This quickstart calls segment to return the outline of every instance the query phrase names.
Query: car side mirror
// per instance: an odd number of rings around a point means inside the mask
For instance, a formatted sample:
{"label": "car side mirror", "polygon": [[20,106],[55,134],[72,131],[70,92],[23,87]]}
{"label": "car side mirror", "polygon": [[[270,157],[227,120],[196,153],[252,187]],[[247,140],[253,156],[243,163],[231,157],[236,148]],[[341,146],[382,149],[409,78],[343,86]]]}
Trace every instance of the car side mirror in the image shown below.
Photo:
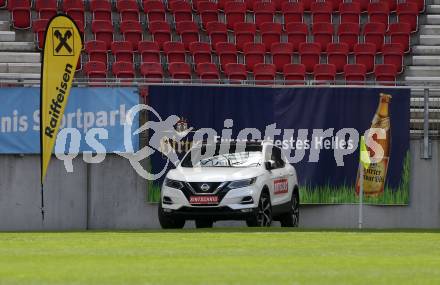
{"label": "car side mirror", "polygon": [[275,161],[271,160],[265,162],[265,166],[266,170],[271,170],[275,168]]}

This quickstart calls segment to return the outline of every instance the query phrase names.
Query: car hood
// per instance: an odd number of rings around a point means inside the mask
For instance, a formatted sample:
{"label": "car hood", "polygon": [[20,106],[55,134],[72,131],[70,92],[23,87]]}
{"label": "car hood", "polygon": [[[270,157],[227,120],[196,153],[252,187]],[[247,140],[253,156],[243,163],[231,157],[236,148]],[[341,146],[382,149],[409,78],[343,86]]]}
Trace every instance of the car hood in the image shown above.
{"label": "car hood", "polygon": [[188,182],[218,182],[231,181],[251,178],[256,177],[264,173],[264,170],[260,167],[249,167],[245,168],[231,167],[207,167],[189,168],[179,167],[169,171],[166,178]]}

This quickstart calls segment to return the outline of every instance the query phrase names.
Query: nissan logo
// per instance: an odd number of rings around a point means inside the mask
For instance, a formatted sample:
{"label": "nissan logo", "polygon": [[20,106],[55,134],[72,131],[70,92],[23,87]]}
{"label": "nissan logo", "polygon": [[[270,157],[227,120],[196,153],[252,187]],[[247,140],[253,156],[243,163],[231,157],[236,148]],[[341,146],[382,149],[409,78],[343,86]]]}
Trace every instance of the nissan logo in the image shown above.
{"label": "nissan logo", "polygon": [[202,184],[200,187],[201,190],[205,192],[209,190],[210,188],[210,186],[209,185],[205,183],[206,184]]}

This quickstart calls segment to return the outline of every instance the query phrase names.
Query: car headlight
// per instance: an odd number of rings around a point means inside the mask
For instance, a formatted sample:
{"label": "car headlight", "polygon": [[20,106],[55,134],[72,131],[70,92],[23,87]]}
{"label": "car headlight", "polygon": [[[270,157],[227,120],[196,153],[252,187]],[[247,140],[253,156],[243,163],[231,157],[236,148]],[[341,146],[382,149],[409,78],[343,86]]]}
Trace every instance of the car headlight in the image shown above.
{"label": "car headlight", "polygon": [[164,185],[171,188],[179,189],[183,189],[184,187],[184,183],[181,181],[165,178]]}
{"label": "car headlight", "polygon": [[249,186],[254,184],[256,180],[256,177],[253,178],[241,180],[232,181],[227,184],[226,189],[231,190],[231,189],[235,189]]}

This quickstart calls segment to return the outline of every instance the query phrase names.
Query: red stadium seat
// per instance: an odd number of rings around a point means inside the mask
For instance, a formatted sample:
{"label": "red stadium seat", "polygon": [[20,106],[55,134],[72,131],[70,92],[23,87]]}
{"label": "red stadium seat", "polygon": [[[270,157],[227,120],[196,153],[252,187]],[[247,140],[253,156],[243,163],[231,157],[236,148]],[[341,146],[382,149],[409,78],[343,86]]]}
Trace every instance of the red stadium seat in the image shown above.
{"label": "red stadium seat", "polygon": [[340,14],[340,23],[355,23],[359,24],[360,22],[360,17],[361,11],[360,4],[355,2],[345,2],[340,4],[339,10]]}
{"label": "red stadium seat", "polygon": [[117,78],[124,78],[130,79],[135,77],[135,71],[133,65],[133,63],[125,62],[126,61],[122,62],[114,62],[112,66],[112,72],[115,76]]}
{"label": "red stadium seat", "polygon": [[265,57],[265,45],[261,43],[246,43],[244,46],[245,63],[248,71],[253,71],[255,64],[260,63],[264,63]]}
{"label": "red stadium seat", "polygon": [[285,26],[286,24],[298,22],[303,22],[304,7],[302,3],[300,2],[284,2],[282,5],[282,12]]}
{"label": "red stadium seat", "polygon": [[185,48],[183,43],[179,42],[173,42],[169,41],[171,42],[165,42],[163,46],[163,48],[164,52],[167,57],[167,59],[168,63],[181,62],[185,62]]}
{"label": "red stadium seat", "polygon": [[214,63],[198,63],[196,67],[196,72],[200,79],[205,80],[217,80],[220,78],[218,69]]}
{"label": "red stadium seat", "polygon": [[86,42],[85,47],[85,51],[88,55],[89,61],[96,62],[101,62],[105,64],[107,66],[108,62],[108,58],[107,49],[106,43],[103,41],[93,40],[95,41],[90,41]]}
{"label": "red stadium seat", "polygon": [[190,3],[186,1],[176,0],[178,1],[173,1],[169,3],[170,9],[174,16],[174,21],[175,19],[176,24],[183,21],[193,21],[192,10]]}
{"label": "red stadium seat", "polygon": [[376,52],[380,52],[382,50],[382,46],[384,42],[385,31],[386,29],[385,24],[381,23],[377,23],[373,22],[374,23],[368,23],[364,25],[363,36],[364,34],[364,39],[366,43],[372,43],[374,44],[376,48]]}
{"label": "red stadium seat", "polygon": [[194,64],[197,65],[201,63],[211,63],[212,61],[211,52],[211,48],[209,44],[208,43],[200,42],[194,42],[190,44],[189,49],[192,55]]}
{"label": "red stadium seat", "polygon": [[366,69],[365,65],[361,64],[348,64],[344,66],[344,71],[346,84],[357,85],[362,85],[365,83],[366,75]]}
{"label": "red stadium seat", "polygon": [[399,43],[386,43],[388,44],[384,44],[382,54],[383,52],[383,63],[386,64],[392,64],[396,67],[396,71],[399,73],[403,71],[403,59],[404,53],[403,46]]}
{"label": "red stadium seat", "polygon": [[416,3],[411,3],[405,2],[407,3],[400,3],[397,5],[397,9],[398,23],[406,23],[410,24],[411,30],[412,32],[416,32],[418,28],[418,15],[419,11]]}
{"label": "red stadium seat", "polygon": [[133,63],[133,48],[131,42],[125,41],[114,41],[111,45],[111,49],[113,54],[115,58],[115,61],[120,62],[124,61],[128,62]]}
{"label": "red stadium seat", "polygon": [[237,23],[241,22],[245,22],[246,8],[246,4],[242,2],[228,2],[225,4],[225,8],[226,22],[229,29],[235,29],[234,25]]}
{"label": "red stadium seat", "polygon": [[169,41],[171,41],[171,31],[170,27],[167,22],[163,21],[154,21],[149,23],[149,29],[151,33],[153,36],[153,41],[157,42],[162,50],[163,47],[163,43]]}
{"label": "red stadium seat", "polygon": [[253,3],[254,13],[254,21],[258,28],[261,28],[261,24],[265,23],[266,22],[273,22],[275,13],[275,7],[274,3],[270,2],[260,1],[256,1]]}
{"label": "red stadium seat", "polygon": [[332,23],[332,14],[333,8],[331,2],[312,2],[311,5],[312,23],[317,23],[321,22]]}
{"label": "red stadium seat", "polygon": [[272,0],[273,4],[274,3],[276,11],[282,11],[282,8],[283,4],[288,2],[291,0]]}
{"label": "red stadium seat", "polygon": [[7,7],[7,0],[0,0],[0,8],[3,8]]}
{"label": "red stadium seat", "polygon": [[257,85],[269,85],[275,83],[272,81],[274,81],[276,73],[276,68],[274,64],[260,63],[259,63],[255,65],[253,70],[254,74],[254,78],[256,82]]}
{"label": "red stadium seat", "polygon": [[265,22],[267,23],[263,23],[260,25],[260,29],[261,39],[262,43],[264,43],[266,47],[266,51],[270,51],[271,47],[273,43],[278,43],[281,41],[282,25],[279,23]]}
{"label": "red stadium seat", "polygon": [[254,3],[258,1],[262,1],[260,0],[243,0],[242,3],[243,1],[246,5],[247,12],[248,11],[253,12],[254,10]]}
{"label": "red stadium seat", "polygon": [[395,66],[392,64],[379,64],[375,66],[374,74],[375,72],[376,82],[377,82],[382,85],[395,85],[395,83],[397,72]]}
{"label": "red stadium seat", "polygon": [[327,47],[327,55],[328,63],[334,65],[337,73],[342,73],[344,69],[344,67],[348,62],[349,46],[345,43],[329,43]]}
{"label": "red stadium seat", "polygon": [[340,5],[341,4],[342,4],[344,0],[331,0],[333,11],[341,12],[340,11],[339,9]]}
{"label": "red stadium seat", "polygon": [[57,1],[55,0],[36,0],[35,3],[35,11],[38,12],[39,19],[50,19],[57,14],[58,7],[57,6]]}
{"label": "red stadium seat", "polygon": [[121,18],[120,18],[122,22],[127,21],[135,21],[139,22],[140,19],[139,14],[139,8],[137,4],[136,0],[118,0],[116,3],[116,7],[119,13]]}
{"label": "red stadium seat", "polygon": [[227,42],[228,40],[228,33],[226,24],[218,22],[209,22],[206,26],[207,32],[210,38],[210,41],[213,49],[217,49],[216,48],[217,43],[222,42]]}
{"label": "red stadium seat", "polygon": [[390,42],[393,43],[400,43],[402,46],[405,53],[409,52],[410,50],[410,38],[411,28],[409,24],[407,23],[392,23],[389,28],[388,34],[390,38]]}
{"label": "red stadium seat", "polygon": [[84,29],[85,18],[84,9],[84,2],[81,0],[64,0],[66,1],[62,1],[63,11],[69,16],[73,19],[78,26],[82,26],[82,29]]}
{"label": "red stadium seat", "polygon": [[334,31],[333,24],[324,22],[320,22],[318,23],[314,23],[312,27],[312,31],[313,37],[315,43],[319,43],[321,47],[321,51],[325,53],[328,43],[331,43],[333,39],[333,35]]}
{"label": "red stadium seat", "polygon": [[158,83],[162,82],[163,76],[163,70],[161,64],[156,62],[146,62],[141,64],[140,69],[140,74],[146,79],[150,82],[157,83]]}
{"label": "red stadium seat", "polygon": [[282,72],[284,67],[284,65],[289,64],[292,62],[293,49],[293,45],[290,43],[273,43],[271,47],[271,51],[270,52],[272,56],[272,61],[274,65],[275,65],[278,72]]}
{"label": "red stadium seat", "polygon": [[389,19],[389,14],[390,12],[389,7],[387,2],[371,2],[368,6],[368,10],[369,22],[380,23],[384,23],[386,29],[388,27]]}
{"label": "red stadium seat", "polygon": [[166,21],[166,15],[165,6],[163,2],[164,1],[154,0],[147,0],[142,2],[144,4],[142,4],[144,12],[147,16],[148,22],[159,21]]}
{"label": "red stadium seat", "polygon": [[31,28],[31,2],[28,0],[12,0],[14,1],[9,1],[11,2],[8,7],[10,8],[12,19],[12,24],[14,28],[19,29],[26,29]]}
{"label": "red stadium seat", "polygon": [[216,44],[216,49],[219,59],[219,60],[222,70],[225,70],[226,65],[230,63],[237,63],[237,50],[235,45],[231,43],[224,42],[220,42]]}
{"label": "red stadium seat", "polygon": [[370,0],[353,0],[350,2],[358,3],[360,6],[361,12],[367,12],[368,10],[368,6],[370,2]]}
{"label": "red stadium seat", "polygon": [[219,0],[217,1],[219,10],[225,10],[226,3],[230,2],[234,2],[236,0]]}
{"label": "red stadium seat", "polygon": [[320,62],[320,58],[321,48],[319,43],[301,43],[299,46],[300,63],[304,65],[306,69],[306,72],[311,73],[313,72],[314,68],[314,66]]}
{"label": "red stadium seat", "polygon": [[141,62],[151,62],[160,63],[160,48],[158,43],[156,42],[151,42],[143,41],[138,43],[138,51],[141,57]]}
{"label": "red stadium seat", "polygon": [[[318,64],[314,66],[314,79],[318,81],[333,81],[335,80],[336,72],[336,67],[332,64]],[[329,84],[333,84],[333,82],[329,82]]]}
{"label": "red stadium seat", "polygon": [[307,24],[300,22],[302,23],[290,23],[286,25],[286,29],[288,37],[288,42],[292,44],[294,53],[295,52],[297,52],[300,44],[303,43],[307,42],[308,27]]}
{"label": "red stadium seat", "polygon": [[198,9],[203,27],[206,28],[208,23],[213,22],[218,22],[218,7],[217,3],[209,1],[203,1],[198,4]]}
{"label": "red stadium seat", "polygon": [[186,49],[189,50],[189,47],[190,43],[199,41],[199,32],[198,27],[196,23],[191,21],[181,21],[176,24],[176,30],[179,35],[180,35],[181,39],[181,40],[184,44]]}
{"label": "red stadium seat", "polygon": [[103,20],[112,21],[112,7],[111,2],[110,2],[106,0],[92,0],[89,5],[90,7],[90,12],[92,13],[93,19],[94,20]]}
{"label": "red stadium seat", "polygon": [[43,49],[44,45],[45,34],[49,20],[47,19],[37,19],[39,20],[34,20],[32,25],[33,31],[34,32],[37,44],[37,46],[39,49]]}
{"label": "red stadium seat", "polygon": [[407,0],[404,2],[411,3],[415,3],[417,5],[418,9],[418,10],[420,13],[424,12],[425,8],[425,0]]}
{"label": "red stadium seat", "polygon": [[252,23],[248,23],[240,22],[239,23],[235,23],[234,27],[235,37],[235,41],[237,48],[241,51],[243,51],[244,45],[249,42],[253,43],[255,39],[256,29],[256,25]]}
{"label": "red stadium seat", "polygon": [[84,72],[89,79],[105,79],[107,76],[107,65],[100,61],[90,61],[85,64],[84,68]]}
{"label": "red stadium seat", "polygon": [[143,33],[141,24],[137,21],[125,21],[120,23],[120,30],[124,37],[125,41],[127,41],[131,42],[132,46],[133,46],[134,50],[137,50],[138,44],[140,42],[143,40]]}
{"label": "red stadium seat", "polygon": [[302,64],[285,64],[283,68],[284,80],[287,82],[284,84],[293,85],[304,85],[305,81],[306,71],[306,67]]}
{"label": "red stadium seat", "polygon": [[230,63],[225,66],[225,73],[230,82],[230,83],[234,84],[241,83],[239,82],[247,79],[247,77],[246,67],[244,64],[234,63]]}
{"label": "red stadium seat", "polygon": [[360,27],[358,23],[343,23],[339,25],[338,30],[338,36],[339,42],[342,42],[347,44],[349,48],[349,51],[352,52],[353,50],[354,45],[359,42],[358,41],[360,32]]}
{"label": "red stadium seat", "polygon": [[361,64],[365,66],[368,73],[373,72],[375,63],[375,59],[376,49],[375,45],[372,43],[359,43],[361,44],[356,44],[354,47],[355,61],[356,64]]}
{"label": "red stadium seat", "polygon": [[94,20],[93,22],[92,20],[92,33],[94,34],[95,40],[104,41],[106,44],[107,49],[110,50],[111,46],[111,44],[113,41],[114,32],[113,28],[112,23],[111,21],[98,20]]}
{"label": "red stadium seat", "polygon": [[311,11],[311,5],[313,1],[314,3],[314,0],[301,0],[297,2],[301,2],[303,4],[304,10],[304,11],[309,12]]}
{"label": "red stadium seat", "polygon": [[396,11],[397,4],[397,0],[382,0],[387,3],[389,7],[389,11],[392,12]]}
{"label": "red stadium seat", "polygon": [[170,63],[168,66],[168,70],[171,76],[171,78],[175,79],[179,79],[190,80],[191,78],[191,69],[189,64],[181,62],[173,62],[175,63]]}

